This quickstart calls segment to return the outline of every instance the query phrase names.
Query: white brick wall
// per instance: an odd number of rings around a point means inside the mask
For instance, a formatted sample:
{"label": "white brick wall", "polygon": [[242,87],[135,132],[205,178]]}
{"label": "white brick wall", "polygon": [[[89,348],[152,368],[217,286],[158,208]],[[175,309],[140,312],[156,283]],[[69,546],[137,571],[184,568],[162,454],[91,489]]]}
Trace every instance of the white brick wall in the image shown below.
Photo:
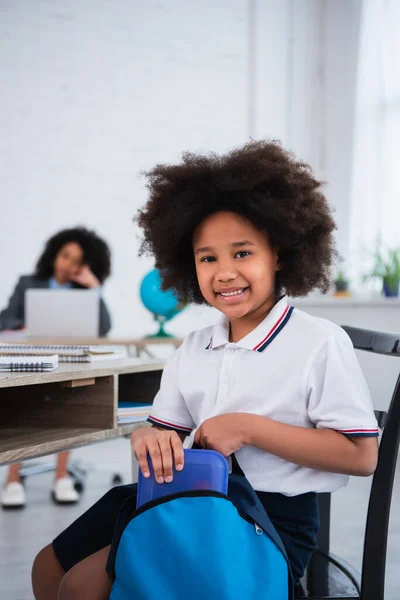
{"label": "white brick wall", "polygon": [[[317,1],[176,0],[2,0],[0,7],[0,183],[1,212],[0,229],[0,306],[4,305],[19,274],[31,272],[44,240],[63,227],[83,224],[94,229],[109,241],[113,254],[113,274],[103,291],[112,311],[115,335],[141,335],[153,330],[152,318],[137,299],[140,280],[152,265],[150,259],[137,259],[138,240],[132,217],[146,199],[144,181],[138,177],[139,172],[159,161],[175,161],[184,149],[213,149],[221,152],[248,139],[249,109],[255,111],[255,135],[280,138],[317,167],[320,134],[319,43],[320,14]],[[196,308],[179,315],[168,328],[181,335],[214,319],[214,311]],[[255,75],[254,94],[249,94],[249,9],[255,6]]]}

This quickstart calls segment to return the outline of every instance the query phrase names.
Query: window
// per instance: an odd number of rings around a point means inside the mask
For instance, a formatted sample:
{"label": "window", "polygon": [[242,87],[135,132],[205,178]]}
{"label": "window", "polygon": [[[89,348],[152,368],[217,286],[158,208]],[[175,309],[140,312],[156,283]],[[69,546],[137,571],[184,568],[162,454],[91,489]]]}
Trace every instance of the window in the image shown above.
{"label": "window", "polygon": [[355,273],[360,275],[368,268],[369,260],[367,250],[373,251],[378,235],[386,245],[400,246],[400,38],[399,34],[400,20],[400,2],[396,0],[364,0],[361,23],[355,125],[350,233],[351,263]]}

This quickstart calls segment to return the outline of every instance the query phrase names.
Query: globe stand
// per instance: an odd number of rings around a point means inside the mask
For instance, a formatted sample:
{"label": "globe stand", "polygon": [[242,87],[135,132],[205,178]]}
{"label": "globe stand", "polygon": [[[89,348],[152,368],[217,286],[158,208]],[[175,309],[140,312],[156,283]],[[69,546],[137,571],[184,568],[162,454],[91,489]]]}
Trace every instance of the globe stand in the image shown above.
{"label": "globe stand", "polygon": [[174,336],[165,331],[164,326],[166,322],[168,319],[165,318],[160,315],[154,315],[154,319],[159,325],[159,329],[157,333],[146,336],[146,339],[156,339],[163,338],[167,339],[175,337]]}

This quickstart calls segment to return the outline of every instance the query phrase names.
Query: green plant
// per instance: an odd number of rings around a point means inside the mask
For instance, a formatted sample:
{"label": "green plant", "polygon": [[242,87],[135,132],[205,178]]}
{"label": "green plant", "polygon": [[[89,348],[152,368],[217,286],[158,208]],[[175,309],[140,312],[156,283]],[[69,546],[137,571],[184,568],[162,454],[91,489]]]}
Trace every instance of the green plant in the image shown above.
{"label": "green plant", "polygon": [[343,282],[348,281],[343,270],[339,270],[336,275],[335,281],[338,282]]}
{"label": "green plant", "polygon": [[378,240],[375,251],[371,254],[374,261],[371,271],[363,276],[363,280],[380,278],[389,291],[395,294],[398,292],[400,281],[400,247],[390,248],[392,247],[383,246],[380,240]]}
{"label": "green plant", "polygon": [[345,274],[346,273],[342,270],[338,270],[334,281],[335,295],[349,295],[349,281]]}

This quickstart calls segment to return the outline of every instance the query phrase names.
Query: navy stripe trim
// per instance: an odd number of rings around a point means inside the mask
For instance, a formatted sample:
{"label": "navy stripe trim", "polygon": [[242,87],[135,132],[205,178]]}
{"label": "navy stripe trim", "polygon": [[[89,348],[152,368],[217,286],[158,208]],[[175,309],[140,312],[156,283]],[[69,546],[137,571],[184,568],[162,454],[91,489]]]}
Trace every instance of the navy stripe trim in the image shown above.
{"label": "navy stripe trim", "polygon": [[338,432],[349,437],[377,437],[379,436],[379,432],[373,433],[375,432],[357,433],[352,433],[350,432],[348,433],[341,431]]}
{"label": "navy stripe trim", "polygon": [[259,352],[261,352],[265,350],[265,349],[276,337],[285,326],[289,320],[293,312],[294,308],[292,305],[289,309],[287,314],[280,325],[265,343],[256,350]]}
{"label": "navy stripe trim", "polygon": [[189,435],[193,431],[187,428],[180,428],[179,426],[175,425],[175,426],[164,424],[152,419],[151,417],[147,417],[147,422],[151,423],[151,424],[156,426],[156,427],[168,430],[172,430]]}

